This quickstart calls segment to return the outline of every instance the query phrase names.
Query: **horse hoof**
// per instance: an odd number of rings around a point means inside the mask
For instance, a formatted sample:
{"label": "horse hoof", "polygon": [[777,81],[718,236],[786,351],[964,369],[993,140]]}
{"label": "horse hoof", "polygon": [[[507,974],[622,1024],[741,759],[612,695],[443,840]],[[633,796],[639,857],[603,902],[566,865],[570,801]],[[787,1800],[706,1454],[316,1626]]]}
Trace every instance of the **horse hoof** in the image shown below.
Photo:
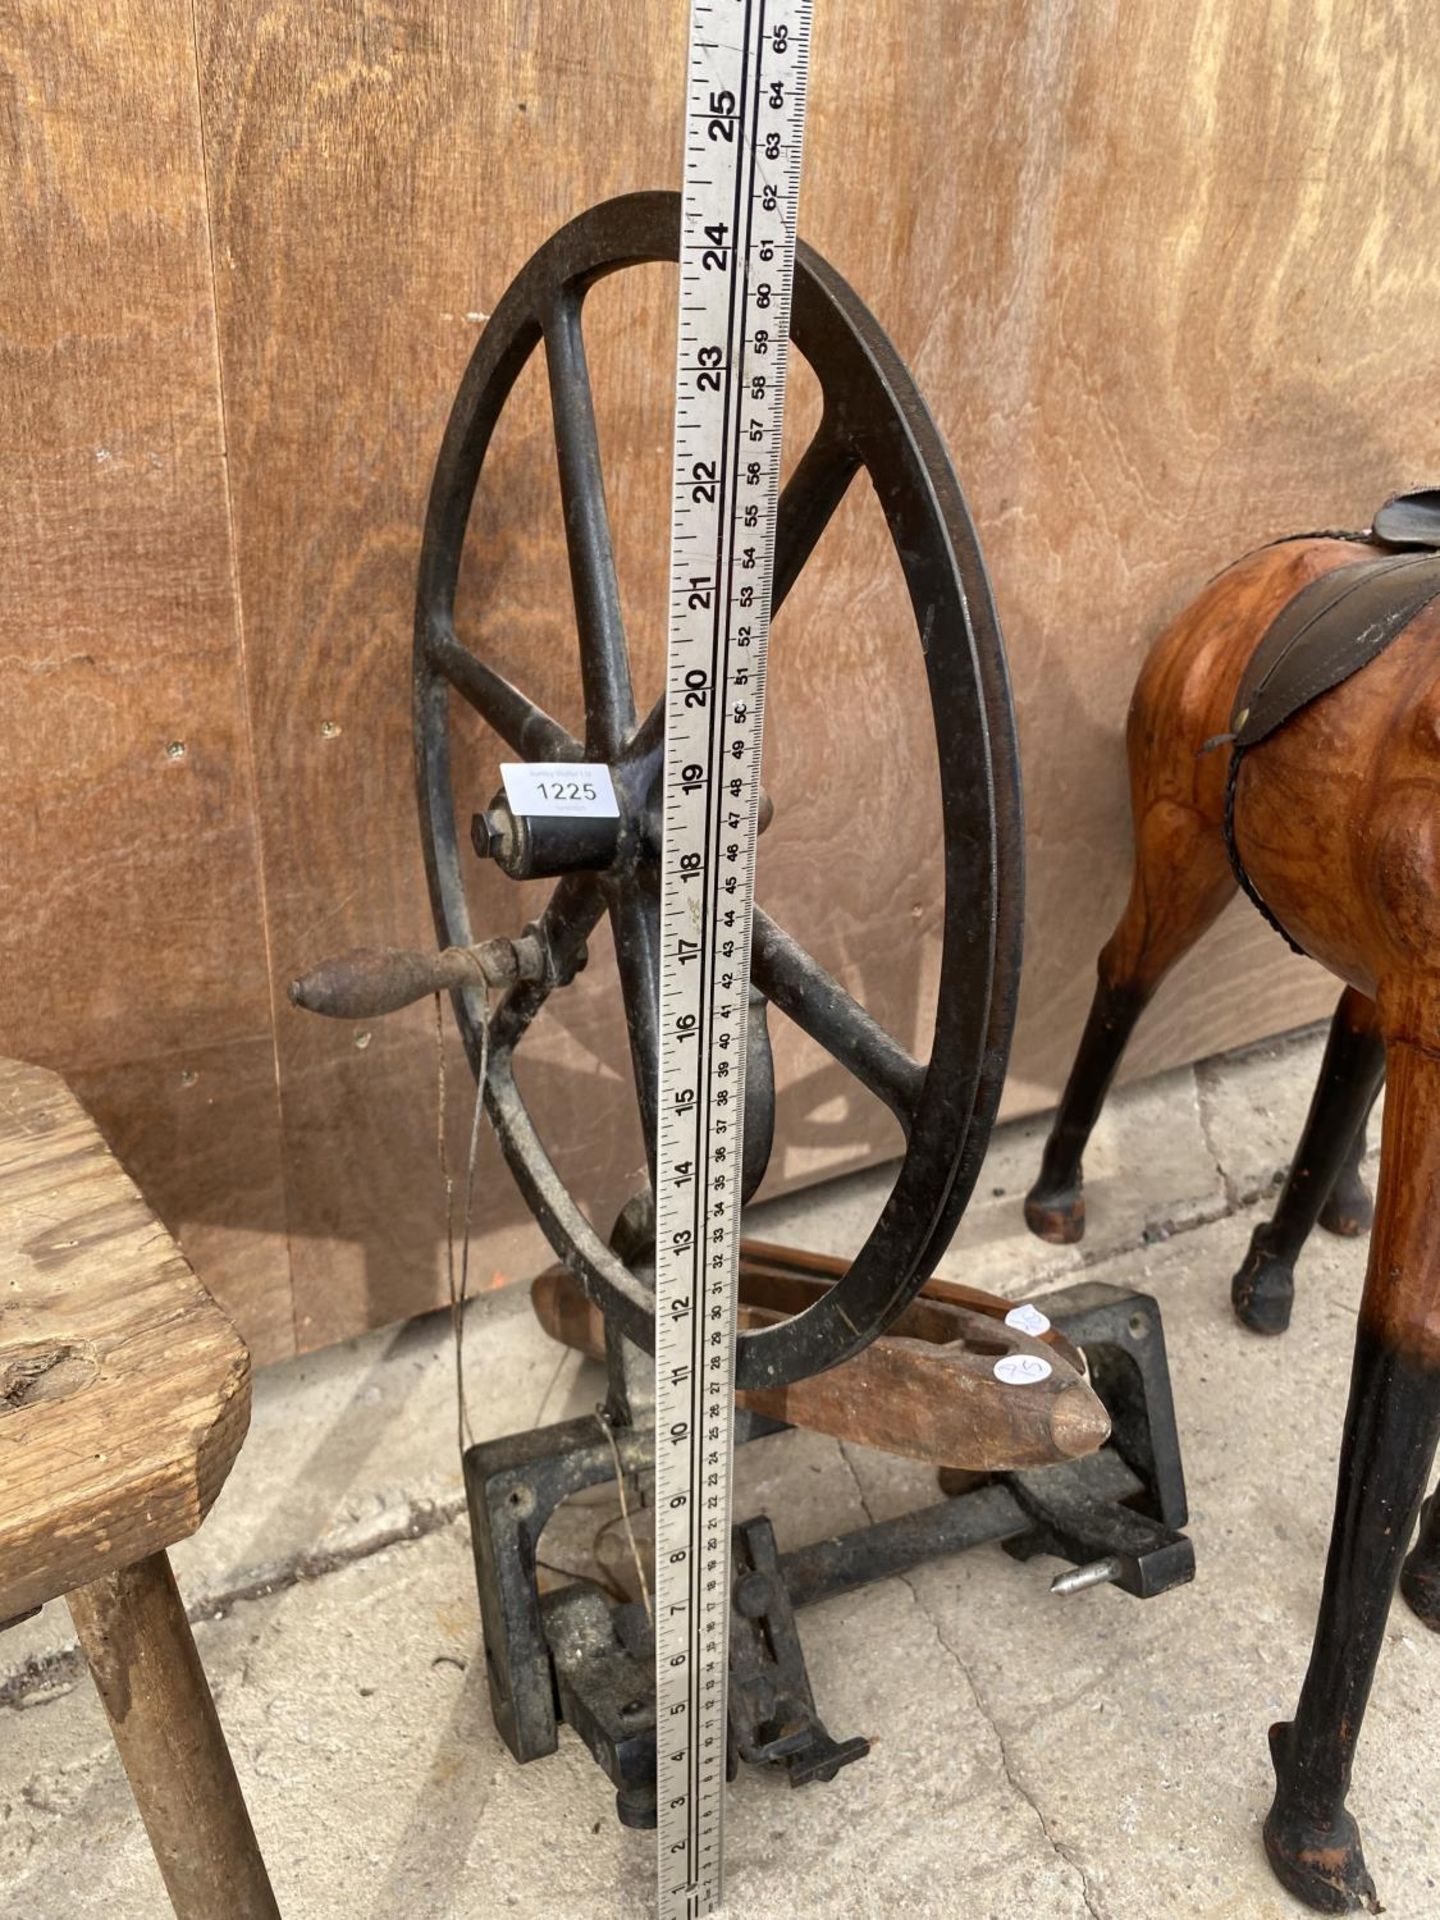
{"label": "horse hoof", "polygon": [[1029,1230],[1043,1241],[1058,1245],[1074,1244],[1082,1240],[1085,1230],[1085,1206],[1083,1191],[1078,1187],[1044,1190],[1038,1182],[1024,1201],[1024,1217]]}
{"label": "horse hoof", "polygon": [[1286,1766],[1290,1722],[1271,1726],[1269,1737],[1272,1757],[1281,1784],[1264,1825],[1264,1847],[1273,1872],[1287,1891],[1316,1911],[1335,1915],[1363,1909],[1375,1915],[1382,1912],[1374,1884],[1366,1867],[1357,1824],[1343,1807],[1332,1826],[1318,1827],[1285,1807],[1283,1779]]}
{"label": "horse hoof", "polygon": [[1273,1336],[1285,1332],[1290,1323],[1294,1292],[1293,1267],[1267,1250],[1266,1227],[1262,1225],[1255,1230],[1244,1262],[1232,1280],[1231,1297],[1234,1310],[1241,1323],[1255,1332]]}
{"label": "horse hoof", "polygon": [[[1440,1565],[1433,1556],[1423,1557],[1421,1546],[1417,1544],[1406,1558],[1402,1570],[1400,1586],[1403,1597],[1420,1622],[1432,1631],[1440,1632]],[[1424,1505],[1421,1518],[1421,1541],[1427,1537],[1434,1495]]]}
{"label": "horse hoof", "polygon": [[1319,1216],[1319,1224],[1332,1235],[1345,1238],[1359,1237],[1371,1229],[1374,1213],[1373,1200],[1363,1181],[1357,1175],[1352,1179],[1339,1181],[1329,1195]]}
{"label": "horse hoof", "polygon": [[1440,1632],[1440,1570],[1433,1566],[1421,1567],[1416,1566],[1416,1554],[1412,1553],[1405,1562],[1400,1582],[1401,1592],[1410,1609],[1424,1626],[1433,1632]]}

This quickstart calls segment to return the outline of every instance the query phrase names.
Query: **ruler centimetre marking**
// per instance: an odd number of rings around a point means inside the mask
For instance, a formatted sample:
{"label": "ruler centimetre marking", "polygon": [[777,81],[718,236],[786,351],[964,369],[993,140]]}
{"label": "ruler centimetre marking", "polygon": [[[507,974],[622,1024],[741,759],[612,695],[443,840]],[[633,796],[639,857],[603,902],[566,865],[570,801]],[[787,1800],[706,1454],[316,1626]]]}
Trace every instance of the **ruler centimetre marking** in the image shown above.
{"label": "ruler centimetre marking", "polygon": [[656,1183],[656,1656],[659,1920],[697,1920],[721,1905],[727,1726],[730,1487],[747,1006],[764,685],[812,0],[693,0],[688,53],[672,511],[661,920],[659,1072]]}

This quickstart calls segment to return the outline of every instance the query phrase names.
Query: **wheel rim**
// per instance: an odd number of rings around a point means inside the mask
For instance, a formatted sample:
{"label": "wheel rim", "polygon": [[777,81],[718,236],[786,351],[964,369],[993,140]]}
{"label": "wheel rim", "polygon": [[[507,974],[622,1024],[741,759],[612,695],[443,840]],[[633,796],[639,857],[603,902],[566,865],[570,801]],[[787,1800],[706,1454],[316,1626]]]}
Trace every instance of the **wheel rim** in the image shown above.
{"label": "wheel rim", "polygon": [[[868,1238],[830,1294],[786,1323],[738,1335],[735,1384],[742,1390],[794,1381],[849,1358],[893,1320],[930,1276],[973,1191],[1003,1083],[1018,984],[1022,909],[1020,802],[1012,709],[1002,644],[974,528],[936,427],[891,343],[842,278],[803,244],[798,250],[790,336],[821,382],[822,421],[782,495],[772,606],[777,613],[857,471],[868,470],[901,563],[924,655],[938,754],[944,837],[943,941],[931,1059],[917,1063],[757,907],[752,982],[896,1115],[907,1139],[895,1185]],[[427,872],[438,934],[446,946],[472,942],[450,773],[448,701],[458,694],[524,759],[606,759],[635,819],[653,785],[663,744],[663,702],[636,724],[583,347],[582,301],[596,281],[628,266],[678,258],[679,196],[641,193],[602,204],[563,228],[532,257],[493,312],[460,385],[431,486],[417,593],[414,688],[417,783]],[[583,745],[460,644],[453,631],[454,600],[467,519],[494,428],[522,367],[543,341],[549,367],[587,714]],[[551,989],[515,987],[492,1012],[486,1103],[508,1164],[546,1236],[621,1332],[653,1351],[653,1296],[592,1228],[560,1180],[515,1085],[512,1053]],[[628,845],[607,875],[565,873],[536,925],[563,980],[603,912],[612,914],[640,1108],[651,1152],[657,934],[644,847]],[[482,1006],[471,990],[453,996],[472,1069],[480,1065]]]}

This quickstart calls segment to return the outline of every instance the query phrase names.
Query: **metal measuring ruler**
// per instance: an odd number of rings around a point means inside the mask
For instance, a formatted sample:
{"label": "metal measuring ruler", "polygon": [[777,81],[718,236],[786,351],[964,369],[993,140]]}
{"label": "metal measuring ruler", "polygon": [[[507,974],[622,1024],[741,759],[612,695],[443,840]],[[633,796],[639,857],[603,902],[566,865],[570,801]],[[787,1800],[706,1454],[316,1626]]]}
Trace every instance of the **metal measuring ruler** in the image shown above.
{"label": "metal measuring ruler", "polygon": [[656,1178],[656,1596],[658,1884],[660,1920],[694,1920],[721,1905],[727,1725],[730,1488],[747,1007],[764,686],[812,0],[693,0],[688,53],[673,480],[661,921],[659,1075]]}

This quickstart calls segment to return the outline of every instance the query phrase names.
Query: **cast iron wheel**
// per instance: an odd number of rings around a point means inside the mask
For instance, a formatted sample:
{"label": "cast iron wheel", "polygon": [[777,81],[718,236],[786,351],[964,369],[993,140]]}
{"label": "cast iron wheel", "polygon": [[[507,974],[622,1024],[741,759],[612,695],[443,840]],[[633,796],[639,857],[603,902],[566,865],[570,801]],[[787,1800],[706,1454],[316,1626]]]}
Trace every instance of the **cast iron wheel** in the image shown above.
{"label": "cast iron wheel", "polygon": [[[658,863],[664,700],[636,724],[581,323],[584,295],[600,278],[631,265],[679,259],[679,196],[644,192],[600,204],[556,233],[519,273],[487,324],[458,391],[432,482],[420,565],[414,662],[417,781],[427,870],[439,939],[448,947],[472,943],[450,771],[449,699],[459,694],[522,759],[609,763],[622,816],[604,871],[563,871],[537,926],[550,958],[550,980],[511,988],[491,1013],[486,1104],[511,1171],[552,1245],[617,1328],[653,1352],[653,1295],[598,1234],[561,1183],[515,1085],[512,1052],[554,986],[568,981],[601,914],[611,915],[641,1116],[653,1155],[657,1047]],[[806,1378],[857,1353],[902,1311],[931,1274],[967,1204],[991,1129],[1005,1070],[1018,983],[1022,901],[1020,805],[1013,718],[1004,653],[975,532],[940,437],[916,388],[881,328],[844,281],[803,243],[798,251],[790,337],[820,381],[822,420],[780,499],[772,611],[777,612],[857,471],[868,470],[905,576],[924,656],[938,747],[944,847],[943,947],[931,1060],[917,1062],[757,906],[752,984],[893,1111],[907,1139],[894,1188],[871,1233],[830,1295],[783,1324],[739,1334],[735,1383],[745,1389]],[[457,640],[452,617],[465,529],[491,435],[519,372],[542,340],[546,351],[580,654],[587,732],[583,744]],[[473,1070],[480,1069],[482,1005],[464,989],[454,1004]]]}

